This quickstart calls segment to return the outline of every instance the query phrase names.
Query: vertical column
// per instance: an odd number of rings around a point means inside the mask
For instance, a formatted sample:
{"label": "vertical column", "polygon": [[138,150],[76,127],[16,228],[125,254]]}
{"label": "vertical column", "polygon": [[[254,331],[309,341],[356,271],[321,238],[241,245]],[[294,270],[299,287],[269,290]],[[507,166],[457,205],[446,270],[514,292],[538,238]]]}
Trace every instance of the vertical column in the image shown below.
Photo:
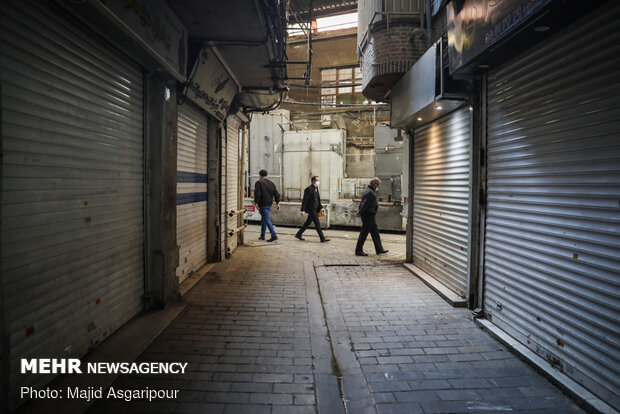
{"label": "vertical column", "polygon": [[482,189],[484,156],[482,151],[483,143],[486,139],[486,95],[484,88],[485,80],[477,77],[474,82],[471,104],[472,130],[470,149],[470,177],[468,245],[469,254],[468,263],[468,306],[470,310],[478,307],[481,292],[479,282],[480,277],[481,237],[483,230],[480,225],[484,222],[481,218],[484,207],[482,193]]}
{"label": "vertical column", "polygon": [[146,160],[145,187],[145,274],[145,288],[146,306],[162,307],[166,304],[175,302],[178,298],[178,285],[175,270],[178,265],[178,249],[176,241],[176,183],[178,107],[175,81],[164,80],[148,73],[145,80],[145,156]]}
{"label": "vertical column", "polygon": [[406,149],[408,152],[408,170],[404,173],[408,174],[408,180],[407,196],[408,200],[407,207],[406,244],[406,263],[413,263],[413,226],[414,204],[414,149],[415,145],[414,138],[414,130],[409,127],[406,131],[408,145]]}
{"label": "vertical column", "polygon": [[210,117],[208,125],[207,162],[208,189],[207,198],[208,202],[207,211],[207,232],[208,236],[207,245],[207,262],[219,262],[221,259],[221,222],[220,211],[221,207],[220,203],[221,197],[220,191],[221,183],[221,139],[222,133],[219,120]]}

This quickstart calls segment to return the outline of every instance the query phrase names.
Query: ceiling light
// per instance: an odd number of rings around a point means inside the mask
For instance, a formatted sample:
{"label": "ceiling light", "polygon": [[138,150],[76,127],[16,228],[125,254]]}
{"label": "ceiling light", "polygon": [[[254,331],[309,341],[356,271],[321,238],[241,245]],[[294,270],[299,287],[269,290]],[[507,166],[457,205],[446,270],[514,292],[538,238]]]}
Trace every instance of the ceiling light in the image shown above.
{"label": "ceiling light", "polygon": [[534,31],[539,32],[545,32],[547,31],[551,29],[549,28],[551,27],[542,25],[534,28]]}
{"label": "ceiling light", "polygon": [[442,106],[436,106],[435,108],[438,110],[442,110],[443,109]]}
{"label": "ceiling light", "polygon": [[422,118],[418,117],[417,119],[418,121],[422,121]]}

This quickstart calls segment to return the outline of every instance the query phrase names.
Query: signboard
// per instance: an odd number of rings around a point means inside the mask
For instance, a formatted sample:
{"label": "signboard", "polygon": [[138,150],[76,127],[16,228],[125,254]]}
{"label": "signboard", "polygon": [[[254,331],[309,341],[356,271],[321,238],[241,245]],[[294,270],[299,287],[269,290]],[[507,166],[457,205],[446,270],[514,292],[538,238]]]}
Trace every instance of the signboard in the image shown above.
{"label": "signboard", "polygon": [[452,74],[461,67],[467,64],[520,25],[545,6],[552,0],[452,0],[447,6],[448,32],[449,62],[450,73]]}
{"label": "signboard", "polygon": [[201,51],[192,70],[193,74],[189,82],[187,94],[188,98],[220,120],[224,120],[226,116],[233,99],[237,92],[237,85],[229,75],[225,68],[216,55],[209,47],[204,47]]}
{"label": "signboard", "polygon": [[183,82],[187,79],[187,29],[172,11],[164,0],[99,0],[107,15],[114,20],[140,42],[145,49],[150,53],[178,79]]}

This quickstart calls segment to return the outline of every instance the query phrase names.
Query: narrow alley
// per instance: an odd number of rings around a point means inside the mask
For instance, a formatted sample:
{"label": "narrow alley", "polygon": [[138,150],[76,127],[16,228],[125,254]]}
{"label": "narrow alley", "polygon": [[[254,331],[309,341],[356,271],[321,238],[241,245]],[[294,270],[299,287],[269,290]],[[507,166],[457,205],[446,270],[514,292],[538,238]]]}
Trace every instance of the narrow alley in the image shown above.
{"label": "narrow alley", "polygon": [[125,412],[294,414],[335,413],[490,413],[507,412],[540,413],[578,413],[584,412],[555,387],[486,333],[474,326],[470,311],[451,307],[399,263],[398,248],[403,245],[404,235],[384,234],[388,256],[361,258],[352,255],[356,233],[349,231],[329,231],[331,242],[321,245],[315,236],[302,243],[289,235],[293,229],[281,229],[282,237],[273,244],[254,240],[259,236],[254,225],[246,231],[247,241],[231,259],[214,267],[184,298],[188,308],[140,357],[141,361],[189,361],[189,373],[176,376],[124,376],[111,386],[120,389],[180,389],[177,400],[138,401],[100,400],[90,413],[114,413]]}
{"label": "narrow alley", "polygon": [[0,9],[0,414],[111,414],[134,413],[269,414],[464,414],[469,413],[620,414],[620,0],[1,0]]}

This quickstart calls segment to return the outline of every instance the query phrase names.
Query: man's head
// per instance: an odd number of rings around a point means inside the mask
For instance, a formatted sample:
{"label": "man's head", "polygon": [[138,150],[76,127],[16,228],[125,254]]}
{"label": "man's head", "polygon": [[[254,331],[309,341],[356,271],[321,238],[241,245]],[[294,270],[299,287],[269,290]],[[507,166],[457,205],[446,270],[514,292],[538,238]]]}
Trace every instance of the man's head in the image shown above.
{"label": "man's head", "polygon": [[268,174],[266,170],[265,171],[264,169],[259,171],[259,176],[262,178],[267,177]]}
{"label": "man's head", "polygon": [[319,176],[313,176],[311,179],[312,184],[316,187],[320,186],[319,185],[319,181],[320,182]]}
{"label": "man's head", "polygon": [[378,190],[381,184],[381,180],[378,178],[376,177],[371,180],[369,185],[376,191]]}

